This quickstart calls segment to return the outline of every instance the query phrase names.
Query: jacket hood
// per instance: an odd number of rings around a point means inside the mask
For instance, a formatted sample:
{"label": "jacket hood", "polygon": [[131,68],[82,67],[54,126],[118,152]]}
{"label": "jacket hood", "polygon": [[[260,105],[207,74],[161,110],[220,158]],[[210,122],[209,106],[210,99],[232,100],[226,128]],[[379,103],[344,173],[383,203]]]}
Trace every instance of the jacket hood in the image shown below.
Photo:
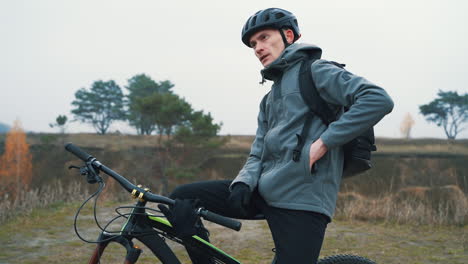
{"label": "jacket hood", "polygon": [[262,83],[266,80],[274,80],[280,76],[285,69],[299,60],[301,60],[306,57],[309,57],[315,59],[321,59],[322,50],[317,46],[309,44],[301,43],[293,43],[284,50],[276,60],[262,70],[261,71],[262,79]]}

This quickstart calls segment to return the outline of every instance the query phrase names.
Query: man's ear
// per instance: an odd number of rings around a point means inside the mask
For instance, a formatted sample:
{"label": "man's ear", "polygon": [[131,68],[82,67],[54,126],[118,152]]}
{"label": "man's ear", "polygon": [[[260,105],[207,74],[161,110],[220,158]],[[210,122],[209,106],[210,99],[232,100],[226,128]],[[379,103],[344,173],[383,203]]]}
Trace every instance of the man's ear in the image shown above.
{"label": "man's ear", "polygon": [[[294,34],[293,30],[289,29],[287,29],[284,31],[286,39],[289,44],[292,44],[294,41]],[[298,40],[300,37],[299,35]]]}

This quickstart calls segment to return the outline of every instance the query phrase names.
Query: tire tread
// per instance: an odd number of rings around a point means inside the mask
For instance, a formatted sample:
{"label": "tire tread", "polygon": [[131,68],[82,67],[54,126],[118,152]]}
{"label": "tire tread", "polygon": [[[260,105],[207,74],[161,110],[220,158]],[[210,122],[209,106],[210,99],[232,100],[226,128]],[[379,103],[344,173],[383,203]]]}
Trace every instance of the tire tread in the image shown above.
{"label": "tire tread", "polygon": [[355,255],[343,254],[338,254],[340,255],[335,255],[329,256],[319,260],[317,264],[375,264],[377,263],[367,258]]}

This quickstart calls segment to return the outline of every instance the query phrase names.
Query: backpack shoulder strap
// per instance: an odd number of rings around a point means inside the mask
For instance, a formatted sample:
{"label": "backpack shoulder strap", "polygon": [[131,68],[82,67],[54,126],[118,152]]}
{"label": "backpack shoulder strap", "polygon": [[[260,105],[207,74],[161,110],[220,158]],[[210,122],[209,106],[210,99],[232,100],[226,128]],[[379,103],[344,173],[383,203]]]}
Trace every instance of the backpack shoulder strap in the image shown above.
{"label": "backpack shoulder strap", "polygon": [[316,59],[311,58],[307,58],[303,60],[299,73],[299,85],[300,93],[305,103],[309,108],[310,111],[307,115],[300,135],[296,133],[297,139],[297,144],[293,152],[293,161],[298,162],[300,159],[301,151],[305,143],[305,140],[309,131],[310,126],[313,116],[317,116],[321,119],[324,124],[328,126],[332,122],[336,120],[336,114],[320,96],[316,88],[313,78],[311,70],[311,65]]}
{"label": "backpack shoulder strap", "polygon": [[[324,124],[328,126],[332,122],[336,120],[336,114],[320,96],[315,85],[312,74],[311,69],[311,65],[316,60],[312,59],[305,59],[302,64],[299,75],[299,86],[301,95],[303,99],[308,106],[311,112],[317,116],[322,120]],[[332,64],[337,65],[333,61]]]}

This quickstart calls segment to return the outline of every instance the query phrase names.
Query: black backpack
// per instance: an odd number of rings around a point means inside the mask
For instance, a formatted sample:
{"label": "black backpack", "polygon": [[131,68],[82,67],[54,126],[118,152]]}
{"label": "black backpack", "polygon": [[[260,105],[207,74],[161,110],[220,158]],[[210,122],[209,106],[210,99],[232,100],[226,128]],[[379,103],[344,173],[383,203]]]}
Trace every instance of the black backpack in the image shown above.
{"label": "black backpack", "polygon": [[[306,118],[301,134],[302,135],[297,135],[298,141],[296,148],[293,151],[293,160],[297,162],[300,160],[301,150],[303,148],[310,125],[311,120],[314,115],[318,116],[327,127],[332,122],[337,120],[337,113],[333,111],[325,101],[320,97],[313,80],[311,72],[311,65],[315,59],[307,59],[302,62],[299,75],[299,83],[301,96],[310,109],[310,111]],[[372,167],[371,160],[371,151],[376,151],[374,132],[372,127],[371,127],[361,135],[343,145],[344,155],[344,161],[343,176],[344,178],[353,176],[368,170]],[[345,68],[345,65],[334,62],[329,62],[341,68]],[[343,111],[347,111],[346,107]]]}

